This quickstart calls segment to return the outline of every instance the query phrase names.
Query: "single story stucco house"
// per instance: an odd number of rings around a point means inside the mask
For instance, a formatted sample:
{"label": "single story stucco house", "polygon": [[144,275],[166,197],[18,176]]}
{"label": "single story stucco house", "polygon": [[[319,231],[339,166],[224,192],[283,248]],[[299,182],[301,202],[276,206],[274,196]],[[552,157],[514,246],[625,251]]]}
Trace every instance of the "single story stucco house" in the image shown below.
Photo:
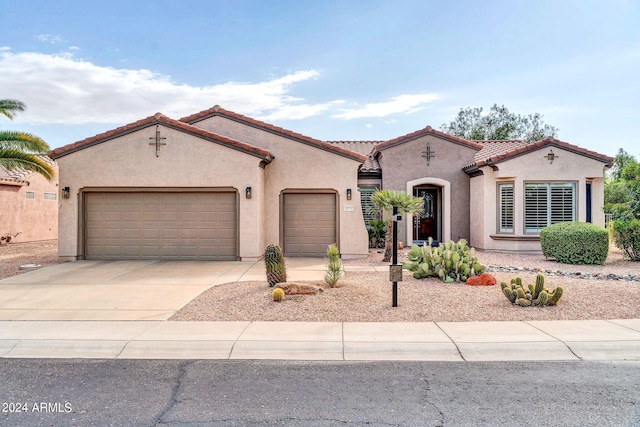
{"label": "single story stucco house", "polygon": [[10,170],[0,166],[0,237],[12,236],[11,243],[26,242],[58,239],[58,205],[59,201],[58,176],[58,169],[56,163],[47,156],[40,157],[53,167],[55,173],[53,181],[49,181],[41,175],[21,168]]}
{"label": "single story stucco house", "polygon": [[60,168],[60,186],[68,191],[68,198],[62,198],[59,214],[59,255],[65,259],[144,259],[257,260],[271,241],[281,244],[287,256],[324,257],[327,245],[337,242],[343,258],[364,257],[368,251],[368,237],[365,222],[370,217],[369,198],[374,188],[401,189],[424,199],[424,213],[402,219],[399,229],[405,243],[465,238],[478,249],[515,251],[540,251],[539,229],[554,222],[576,220],[604,225],[603,204],[604,171],[612,164],[613,158],[550,138],[531,144],[515,141],[469,141],[427,128],[387,141],[321,141],[217,107],[177,120],[159,114],[51,151]]}

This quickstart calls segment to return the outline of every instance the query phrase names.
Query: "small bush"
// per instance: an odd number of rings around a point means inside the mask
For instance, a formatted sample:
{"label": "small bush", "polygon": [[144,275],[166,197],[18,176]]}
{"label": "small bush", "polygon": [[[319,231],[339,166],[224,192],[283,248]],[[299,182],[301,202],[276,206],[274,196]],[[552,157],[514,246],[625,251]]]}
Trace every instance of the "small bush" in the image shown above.
{"label": "small bush", "polygon": [[543,228],[540,233],[541,248],[545,257],[566,264],[604,264],[607,257],[609,245],[609,238],[607,230],[603,228],[589,223],[579,222],[562,222]]}
{"label": "small bush", "polygon": [[611,227],[611,234],[613,243],[619,248],[624,251],[627,258],[633,261],[640,261],[640,220],[635,219],[633,220],[613,220]]}
{"label": "small bush", "polygon": [[325,282],[332,288],[336,286],[338,281],[342,276],[342,264],[340,260],[338,247],[334,244],[330,244],[327,249],[327,271],[324,278]]}

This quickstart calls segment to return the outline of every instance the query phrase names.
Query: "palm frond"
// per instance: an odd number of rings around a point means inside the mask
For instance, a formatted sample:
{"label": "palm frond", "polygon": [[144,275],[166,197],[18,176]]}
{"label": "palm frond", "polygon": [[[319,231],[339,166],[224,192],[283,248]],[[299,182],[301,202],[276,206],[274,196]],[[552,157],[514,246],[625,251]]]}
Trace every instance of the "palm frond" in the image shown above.
{"label": "palm frond", "polygon": [[0,165],[9,171],[17,169],[22,169],[43,175],[47,180],[51,181],[54,179],[55,173],[53,167],[44,160],[35,154],[26,153],[16,149],[8,149],[0,147]]}
{"label": "palm frond", "polygon": [[0,114],[4,115],[10,119],[13,119],[15,115],[14,113],[18,111],[24,111],[26,107],[24,103],[20,101],[11,99],[0,99]]}
{"label": "palm frond", "polygon": [[375,206],[381,210],[390,212],[395,206],[400,214],[417,214],[423,210],[423,206],[422,199],[413,196],[401,191],[386,190],[376,190],[371,197],[371,201]]}
{"label": "palm frond", "polygon": [[17,131],[0,131],[0,149],[13,149],[35,154],[47,154],[50,150],[49,145],[42,139],[29,133]]}

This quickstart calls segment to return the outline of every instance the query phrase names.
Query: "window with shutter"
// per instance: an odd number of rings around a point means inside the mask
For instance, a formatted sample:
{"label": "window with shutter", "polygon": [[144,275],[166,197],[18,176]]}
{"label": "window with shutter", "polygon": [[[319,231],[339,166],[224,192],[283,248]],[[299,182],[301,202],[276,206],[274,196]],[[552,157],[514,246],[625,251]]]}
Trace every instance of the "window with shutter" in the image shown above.
{"label": "window with shutter", "polygon": [[376,189],[374,188],[359,188],[360,194],[362,211],[364,219],[365,225],[368,225],[370,220],[377,219],[378,210],[374,207],[376,206],[371,202],[371,196]]}
{"label": "window with shutter", "polygon": [[546,226],[561,222],[575,221],[576,216],[575,199],[576,201],[575,183],[527,183],[525,186],[525,233],[537,233]]}
{"label": "window with shutter", "polygon": [[499,209],[498,216],[499,232],[504,233],[512,233],[514,230],[514,217],[513,213],[514,207],[514,191],[513,182],[508,184],[499,184],[498,187]]}

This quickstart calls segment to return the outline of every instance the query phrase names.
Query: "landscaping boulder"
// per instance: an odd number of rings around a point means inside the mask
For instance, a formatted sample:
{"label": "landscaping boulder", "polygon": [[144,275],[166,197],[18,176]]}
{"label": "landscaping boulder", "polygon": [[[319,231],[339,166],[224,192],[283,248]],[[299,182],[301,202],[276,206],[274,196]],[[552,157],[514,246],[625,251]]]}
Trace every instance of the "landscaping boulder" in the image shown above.
{"label": "landscaping boulder", "polygon": [[319,286],[287,282],[289,283],[280,283],[274,287],[283,289],[286,295],[313,295],[324,290]]}
{"label": "landscaping boulder", "polygon": [[466,285],[477,286],[492,286],[497,284],[495,277],[490,274],[486,273],[482,273],[482,274],[474,276],[469,277],[466,281]]}

